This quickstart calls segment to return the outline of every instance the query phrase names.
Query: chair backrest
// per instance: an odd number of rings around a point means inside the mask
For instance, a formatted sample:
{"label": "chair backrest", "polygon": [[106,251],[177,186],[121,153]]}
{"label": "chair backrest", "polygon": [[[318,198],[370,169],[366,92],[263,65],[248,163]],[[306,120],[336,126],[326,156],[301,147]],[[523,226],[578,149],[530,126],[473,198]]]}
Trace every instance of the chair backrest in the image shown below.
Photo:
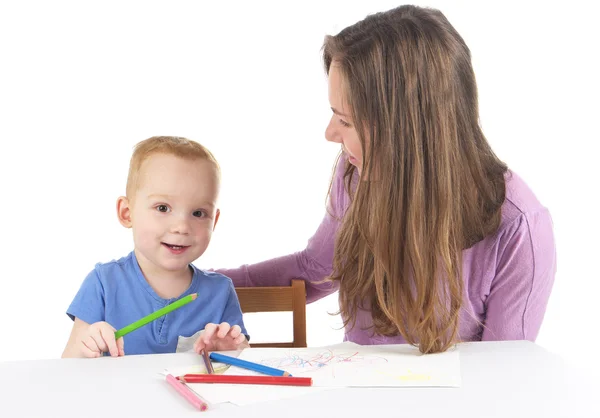
{"label": "chair backrest", "polygon": [[291,311],[293,316],[293,342],[258,343],[250,345],[253,347],[306,347],[306,293],[304,280],[295,279],[291,281],[291,286],[275,287],[237,287],[235,288],[240,304],[243,313],[262,312],[278,312]]}

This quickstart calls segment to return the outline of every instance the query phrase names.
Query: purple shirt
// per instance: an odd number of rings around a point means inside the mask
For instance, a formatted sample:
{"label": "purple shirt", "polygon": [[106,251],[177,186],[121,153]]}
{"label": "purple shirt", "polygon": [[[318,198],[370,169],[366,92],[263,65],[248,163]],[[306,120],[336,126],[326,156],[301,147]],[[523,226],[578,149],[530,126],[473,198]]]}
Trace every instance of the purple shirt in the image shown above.
{"label": "purple shirt", "polygon": [[[556,272],[556,259],[552,220],[548,210],[542,206],[525,182],[513,172],[506,173],[506,199],[502,206],[501,222],[497,231],[463,252],[464,302],[459,322],[459,336],[462,341],[493,340],[535,340],[542,322]],[[222,269],[217,271],[232,279],[236,287],[262,286],[288,286],[291,279],[298,278],[305,280],[307,287],[307,299],[309,303],[338,290],[339,282],[316,283],[331,273],[335,236],[340,223],[326,212],[324,219],[304,250],[296,253],[251,265],[244,265],[236,269]],[[354,328],[346,327],[344,339],[360,344],[379,344],[406,343],[402,336],[387,337],[373,334],[371,312],[359,309]],[[335,217],[339,219],[350,203],[349,197],[344,188],[343,175],[344,161],[340,161],[334,178],[329,205]]]}

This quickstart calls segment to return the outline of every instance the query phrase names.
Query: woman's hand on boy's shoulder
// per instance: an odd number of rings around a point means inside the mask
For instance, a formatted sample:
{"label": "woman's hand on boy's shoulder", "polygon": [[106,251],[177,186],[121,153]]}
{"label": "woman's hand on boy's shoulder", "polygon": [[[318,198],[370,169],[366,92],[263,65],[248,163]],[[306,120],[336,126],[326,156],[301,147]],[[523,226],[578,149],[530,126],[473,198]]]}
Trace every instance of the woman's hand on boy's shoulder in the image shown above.
{"label": "woman's hand on boy's shoulder", "polygon": [[194,344],[194,351],[198,353],[205,349],[208,351],[219,351],[236,350],[248,347],[249,346],[245,336],[242,332],[240,326],[236,325],[232,326],[227,321],[220,324],[208,323]]}
{"label": "woman's hand on boy's shoulder", "polygon": [[112,357],[124,356],[124,343],[123,338],[115,339],[115,335],[116,329],[106,322],[102,321],[91,324],[89,324],[76,318],[70,338],[62,357],[75,357],[94,358],[102,356],[104,352],[109,352]]}

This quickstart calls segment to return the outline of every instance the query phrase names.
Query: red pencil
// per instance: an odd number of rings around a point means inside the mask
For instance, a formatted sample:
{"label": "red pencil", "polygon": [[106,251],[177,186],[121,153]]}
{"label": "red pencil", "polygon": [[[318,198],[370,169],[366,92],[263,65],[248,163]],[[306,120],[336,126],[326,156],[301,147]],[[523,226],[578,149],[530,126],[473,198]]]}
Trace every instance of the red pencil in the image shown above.
{"label": "red pencil", "polygon": [[296,386],[312,386],[312,378],[308,377],[294,377],[272,376],[255,376],[225,375],[213,374],[209,375],[205,374],[185,374],[187,375],[177,377],[177,379],[186,383],[220,383],[243,384],[283,385]]}

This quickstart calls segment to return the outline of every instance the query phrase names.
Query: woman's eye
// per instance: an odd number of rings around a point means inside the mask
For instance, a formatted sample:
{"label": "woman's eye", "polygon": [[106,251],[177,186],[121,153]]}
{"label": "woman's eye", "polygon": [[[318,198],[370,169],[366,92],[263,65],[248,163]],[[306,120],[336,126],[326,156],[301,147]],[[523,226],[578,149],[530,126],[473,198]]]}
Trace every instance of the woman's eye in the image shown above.
{"label": "woman's eye", "polygon": [[351,126],[350,123],[347,122],[341,119],[339,120],[341,124],[345,127],[349,127]]}
{"label": "woman's eye", "polygon": [[200,210],[193,212],[193,216],[197,217],[201,217],[205,216],[204,212]]}
{"label": "woman's eye", "polygon": [[161,212],[165,213],[169,211],[169,209],[167,205],[159,205],[155,208],[160,212]]}

